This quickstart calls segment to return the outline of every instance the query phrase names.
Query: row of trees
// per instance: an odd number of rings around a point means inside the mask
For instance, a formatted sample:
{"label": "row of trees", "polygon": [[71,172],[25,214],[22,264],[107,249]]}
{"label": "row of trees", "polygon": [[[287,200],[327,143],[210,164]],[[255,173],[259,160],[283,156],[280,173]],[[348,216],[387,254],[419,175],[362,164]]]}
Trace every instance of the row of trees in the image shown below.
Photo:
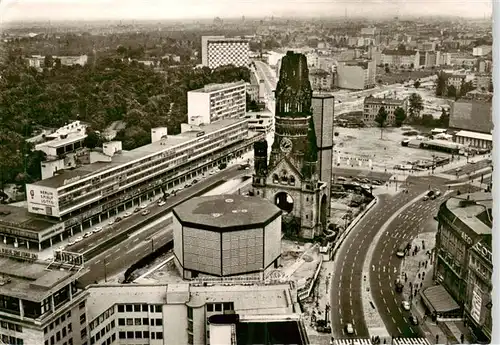
{"label": "row of trees", "polygon": [[[459,90],[453,85],[448,85],[449,74],[448,76],[445,72],[440,72],[437,79],[436,84],[436,88],[435,92],[436,96],[441,97],[448,97],[457,100],[465,96],[469,92],[474,90],[475,88],[473,85],[472,81],[468,81],[462,80]],[[485,91],[493,92],[493,85],[491,82],[488,90],[482,90]]]}
{"label": "row of trees", "polygon": [[[403,108],[399,107],[394,110],[394,126],[400,127],[405,123],[415,125],[419,125],[427,127],[440,127],[447,128],[449,125],[449,114],[443,107],[440,119],[435,119],[432,115],[426,114],[421,115],[421,111],[423,110],[423,102],[421,96],[416,93],[412,93],[409,98],[408,105],[408,115]],[[381,130],[381,140],[383,135],[383,130],[387,125],[389,114],[383,105],[379,110],[375,118],[375,121]]]}
{"label": "row of trees", "polygon": [[160,73],[135,61],[130,62],[110,58],[98,59],[95,64],[83,66],[59,66],[39,72],[35,69],[27,66],[21,57],[11,52],[6,63],[0,65],[0,73],[3,77],[0,81],[0,144],[2,148],[0,155],[0,181],[5,182],[14,182],[25,169],[32,179],[40,178],[40,174],[30,170],[31,154],[32,147],[27,146],[24,139],[32,135],[36,127],[60,127],[73,120],[81,120],[89,123],[94,131],[103,132],[113,121],[122,121],[127,124],[126,128],[118,133],[117,140],[122,140],[124,149],[129,150],[150,142],[150,128],[158,126],[168,126],[170,134],[180,133],[180,124],[187,121],[187,92],[210,83],[222,83],[240,80],[250,81],[250,71],[246,68],[227,66],[212,70],[208,68],[195,69],[185,66],[170,68]]}

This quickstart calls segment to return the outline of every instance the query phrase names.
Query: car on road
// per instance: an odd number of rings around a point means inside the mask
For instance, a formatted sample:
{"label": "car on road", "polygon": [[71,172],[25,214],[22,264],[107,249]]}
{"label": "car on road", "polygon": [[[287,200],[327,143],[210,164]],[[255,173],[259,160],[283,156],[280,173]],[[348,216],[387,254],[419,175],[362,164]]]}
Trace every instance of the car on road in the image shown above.
{"label": "car on road", "polygon": [[136,207],[133,212],[136,213],[140,211],[140,208],[138,207]]}
{"label": "car on road", "polygon": [[195,184],[199,182],[197,179],[194,179],[192,182],[192,184]]}
{"label": "car on road", "polygon": [[71,241],[68,241],[67,245],[70,246],[74,245],[76,242],[73,240],[69,240]]}
{"label": "car on road", "polygon": [[396,292],[401,293],[403,290],[404,285],[399,278],[395,280],[395,288]]}
{"label": "car on road", "polygon": [[127,218],[131,216],[133,214],[131,212],[127,212],[122,216],[125,218]]}
{"label": "car on road", "polygon": [[425,201],[429,200],[429,197],[426,195],[425,195],[422,200]]}
{"label": "car on road", "polygon": [[90,231],[88,232],[86,232],[83,236],[83,238],[91,237],[90,236],[94,233]]}
{"label": "car on road", "polygon": [[113,225],[115,223],[115,219],[111,219],[108,221],[108,225]]}
{"label": "car on road", "polygon": [[216,173],[214,171],[210,171],[209,174],[209,175],[213,175]]}
{"label": "car on road", "polygon": [[160,207],[165,205],[166,203],[166,202],[162,200],[163,201],[158,202],[158,206]]}
{"label": "car on road", "polygon": [[411,310],[410,309],[410,303],[407,301],[403,301],[402,304],[402,308],[407,311]]}
{"label": "car on road", "polygon": [[59,246],[57,250],[60,251],[64,251],[65,247],[66,246],[62,245],[60,246]]}
{"label": "car on road", "polygon": [[99,227],[94,228],[93,232],[95,233],[100,232],[103,228],[101,226],[97,226]]}
{"label": "car on road", "polygon": [[144,216],[145,216],[149,214],[151,212],[149,210],[145,210],[141,213],[143,217]]}
{"label": "car on road", "polygon": [[413,315],[412,314],[409,318],[411,324],[414,325],[418,325],[419,323],[419,321],[417,317]]}
{"label": "car on road", "polygon": [[116,217],[115,219],[115,223],[120,222],[122,219],[122,217]]}
{"label": "car on road", "polygon": [[149,205],[145,204],[141,204],[139,207],[141,208],[139,209],[144,209]]}
{"label": "car on road", "polygon": [[351,323],[347,323],[345,326],[346,333],[348,334],[352,334],[354,333],[354,329],[352,324]]}
{"label": "car on road", "polygon": [[188,188],[191,187],[191,183],[187,183],[184,187],[184,188]]}
{"label": "car on road", "polygon": [[83,237],[81,236],[77,236],[79,237],[75,238],[75,242],[77,243],[82,241],[83,239]]}
{"label": "car on road", "polygon": [[435,192],[436,197],[442,196],[441,195],[441,191],[437,190]]}

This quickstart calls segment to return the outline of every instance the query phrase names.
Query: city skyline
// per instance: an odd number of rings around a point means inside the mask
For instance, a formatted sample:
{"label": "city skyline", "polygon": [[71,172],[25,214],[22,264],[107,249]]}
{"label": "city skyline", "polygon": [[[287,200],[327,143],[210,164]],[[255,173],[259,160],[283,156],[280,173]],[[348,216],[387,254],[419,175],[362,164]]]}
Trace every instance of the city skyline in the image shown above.
{"label": "city skyline", "polygon": [[[269,2],[263,0],[243,1],[239,2],[239,6],[228,6],[228,0],[215,0],[209,1],[187,0],[180,4],[167,0],[151,0],[143,3],[137,0],[73,0],[69,1],[57,0],[25,0],[15,1],[9,0],[0,5],[1,23],[26,20],[101,20],[105,19],[118,20],[134,19],[138,20],[183,19],[203,19],[217,17],[261,17],[265,16],[340,17],[347,15],[351,17],[412,16],[449,16],[473,18],[481,18],[492,16],[492,1],[466,1],[446,0],[432,1],[428,0],[412,1],[393,0],[345,1],[334,2],[323,0],[296,0],[292,1],[276,0]],[[108,13],[110,8],[114,8],[112,13]]]}

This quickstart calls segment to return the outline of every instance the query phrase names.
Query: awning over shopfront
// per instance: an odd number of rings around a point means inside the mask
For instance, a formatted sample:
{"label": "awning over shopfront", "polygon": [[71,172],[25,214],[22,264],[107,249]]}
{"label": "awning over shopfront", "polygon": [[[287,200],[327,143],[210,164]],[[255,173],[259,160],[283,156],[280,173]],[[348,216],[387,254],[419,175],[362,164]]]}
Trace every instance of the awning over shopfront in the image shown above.
{"label": "awning over shopfront", "polygon": [[453,298],[446,290],[442,285],[436,285],[438,286],[433,286],[426,289],[421,293],[422,298],[428,309],[433,313],[441,314],[448,313],[461,309],[457,303]]}

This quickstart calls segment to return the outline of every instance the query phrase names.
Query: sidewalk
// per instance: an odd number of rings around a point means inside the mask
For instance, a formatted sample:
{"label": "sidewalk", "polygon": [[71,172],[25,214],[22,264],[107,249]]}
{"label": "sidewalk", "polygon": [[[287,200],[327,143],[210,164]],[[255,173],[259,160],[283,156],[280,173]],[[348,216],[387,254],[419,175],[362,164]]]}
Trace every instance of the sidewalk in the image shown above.
{"label": "sidewalk", "polygon": [[[403,260],[400,271],[402,280],[405,284],[402,295],[404,300],[411,301],[411,313],[419,319],[420,327],[431,344],[460,344],[460,338],[463,333],[465,337],[464,344],[469,344],[468,338],[468,332],[461,321],[449,322],[440,322],[437,324],[425,315],[425,307],[422,302],[419,293],[428,287],[433,285],[433,273],[434,263],[427,252],[433,250],[435,243],[435,232],[425,232],[418,235],[412,242],[412,250]],[[416,246],[421,249],[413,256],[412,251]],[[425,249],[422,249],[422,241],[424,241]],[[409,297],[413,291],[413,297]],[[413,288],[409,288],[411,283]]]}

